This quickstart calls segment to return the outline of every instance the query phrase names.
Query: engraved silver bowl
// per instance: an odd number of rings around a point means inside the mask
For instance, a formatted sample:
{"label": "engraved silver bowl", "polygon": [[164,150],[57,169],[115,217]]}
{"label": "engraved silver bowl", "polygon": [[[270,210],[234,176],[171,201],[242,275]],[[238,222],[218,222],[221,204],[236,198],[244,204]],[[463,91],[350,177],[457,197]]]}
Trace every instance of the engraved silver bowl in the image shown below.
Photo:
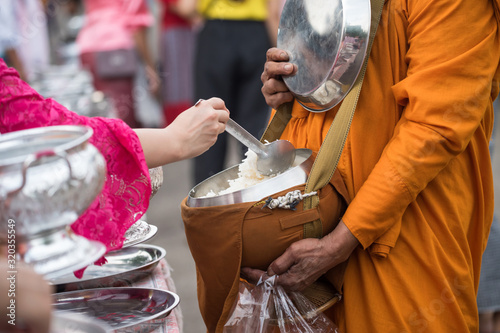
{"label": "engraved silver bowl", "polygon": [[7,244],[14,232],[18,250],[16,256],[27,263],[32,264],[37,272],[43,275],[58,274],[82,268],[99,258],[105,251],[104,245],[98,242],[91,241],[71,233],[68,228],[90,205],[102,189],[106,171],[104,158],[96,148],[88,142],[93,133],[91,128],[83,126],[51,126],[8,133],[0,136],[0,222],[0,244]]}
{"label": "engraved silver bowl", "polygon": [[[104,159],[98,150],[88,142],[93,132],[91,128],[80,126],[54,126],[19,131],[6,134],[0,136],[0,220],[5,221],[9,219],[15,220],[16,226],[16,235],[29,237],[38,234],[44,231],[66,226],[74,222],[89,206],[101,190],[105,179],[105,163]],[[7,230],[3,222],[0,226],[0,234],[5,235]]]}
{"label": "engraved silver bowl", "polygon": [[149,169],[150,178],[151,182],[151,198],[157,194],[163,183],[163,171],[162,167],[155,167],[157,168],[153,168]]}

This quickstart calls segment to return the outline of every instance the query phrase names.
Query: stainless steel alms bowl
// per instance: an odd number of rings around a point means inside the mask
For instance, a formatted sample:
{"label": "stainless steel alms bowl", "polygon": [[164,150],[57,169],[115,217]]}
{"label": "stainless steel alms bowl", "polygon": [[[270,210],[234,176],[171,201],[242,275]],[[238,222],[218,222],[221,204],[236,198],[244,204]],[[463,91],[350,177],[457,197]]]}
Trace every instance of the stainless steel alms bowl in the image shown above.
{"label": "stainless steel alms bowl", "polygon": [[274,177],[247,188],[230,193],[211,197],[204,197],[211,191],[217,193],[226,189],[229,187],[229,180],[237,179],[239,169],[237,165],[223,171],[209,178],[195,186],[190,192],[187,199],[187,205],[190,207],[203,207],[225,205],[246,202],[256,201],[278,192],[306,182],[313,164],[314,158],[311,150],[307,149],[296,149],[296,155],[295,160],[290,169]]}
{"label": "stainless steel alms bowl", "polygon": [[297,74],[283,78],[285,83],[301,105],[308,110],[314,112],[321,112],[329,110],[338,104],[347,94],[355,82],[363,63],[366,53],[370,30],[371,14],[369,0],[287,0],[282,11],[278,34],[277,47],[286,51],[290,57],[290,62],[298,68]]}
{"label": "stainless steel alms bowl", "polygon": [[96,148],[88,142],[93,132],[91,128],[83,126],[51,126],[8,133],[0,136],[0,221],[6,222],[0,224],[0,241],[7,236],[7,223],[9,219],[15,221],[16,235],[29,237],[51,229],[56,229],[72,224],[88,207],[93,201],[101,190],[104,183],[106,171],[104,158]]}
{"label": "stainless steel alms bowl", "polygon": [[82,126],[50,126],[19,131],[0,135],[0,222],[0,244],[6,244],[14,233],[17,247],[19,251],[15,253],[17,259],[31,265],[36,272],[48,279],[59,275],[73,272],[90,264],[102,256],[106,249],[102,243],[88,240],[69,231],[69,227],[88,207],[102,189],[106,173],[105,161],[98,149],[88,142],[93,132],[91,128]]}

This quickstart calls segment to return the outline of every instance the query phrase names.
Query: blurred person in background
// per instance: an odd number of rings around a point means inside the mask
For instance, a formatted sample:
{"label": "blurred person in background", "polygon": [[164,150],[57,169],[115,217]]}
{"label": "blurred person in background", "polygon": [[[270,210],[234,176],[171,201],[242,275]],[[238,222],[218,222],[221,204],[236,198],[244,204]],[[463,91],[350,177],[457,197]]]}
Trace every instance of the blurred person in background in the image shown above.
{"label": "blurred person in background", "polygon": [[[282,5],[280,0],[198,0],[197,8],[204,21],[203,26],[197,36],[195,56],[195,99],[205,99],[211,96],[216,96],[222,98],[231,112],[232,118],[254,136],[259,137],[263,134],[270,110],[261,92],[261,72],[264,65],[266,52],[276,40],[278,15],[269,15],[278,12]],[[208,151],[195,159],[194,170],[195,183],[198,183],[224,169],[228,140],[228,135],[223,133],[215,145]]]}
{"label": "blurred person in background", "polygon": [[3,0],[3,2],[15,2],[16,9],[15,18],[18,29],[17,31],[20,37],[20,42],[17,48],[17,51],[22,62],[25,76],[28,81],[32,81],[36,78],[36,74],[48,67],[50,63],[50,48],[48,32],[47,18],[45,10],[46,1],[41,0]]}
{"label": "blurred person in background", "polygon": [[195,28],[199,22],[199,17],[196,11],[196,0],[157,0],[160,5],[161,10],[160,35],[160,51],[161,75],[162,87],[161,94],[163,106],[163,112],[166,124],[170,124],[180,113],[193,104],[193,79]]}
{"label": "blurred person in background", "polygon": [[4,0],[0,5],[0,58],[4,59],[8,64],[16,69],[23,80],[26,78],[23,64],[17,50],[20,43],[20,37],[16,17],[16,4],[14,0]]}
{"label": "blurred person in background", "polygon": [[77,37],[77,43],[80,51],[82,65],[92,72],[94,83],[94,87],[110,97],[113,102],[118,118],[122,119],[131,127],[136,128],[141,127],[135,112],[133,94],[134,78],[139,64],[136,53],[138,53],[145,66],[145,70],[149,85],[150,93],[156,94],[160,83],[147,42],[147,29],[154,23],[154,18],[149,12],[145,0],[83,0],[86,16],[84,25]]}
{"label": "blurred person in background", "polygon": [[34,80],[36,73],[47,67],[50,63],[50,51],[48,35],[47,20],[45,12],[45,2],[40,0],[3,0],[0,4],[0,57],[4,59],[12,66],[17,69],[22,78],[28,81]]}

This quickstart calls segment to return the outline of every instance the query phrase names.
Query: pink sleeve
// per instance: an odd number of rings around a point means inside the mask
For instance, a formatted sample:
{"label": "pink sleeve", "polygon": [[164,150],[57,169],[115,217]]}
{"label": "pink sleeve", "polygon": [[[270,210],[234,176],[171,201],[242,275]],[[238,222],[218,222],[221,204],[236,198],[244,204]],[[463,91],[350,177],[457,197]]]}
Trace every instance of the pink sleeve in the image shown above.
{"label": "pink sleeve", "polygon": [[154,18],[150,13],[147,5],[144,0],[131,0],[126,2],[127,9],[126,11],[128,16],[126,21],[126,25],[128,29],[134,30],[141,27],[146,27],[151,26],[154,22]]}
{"label": "pink sleeve", "polygon": [[21,80],[15,70],[6,66],[0,58],[0,133],[4,133],[37,127],[56,125],[85,125],[93,128],[94,134],[90,141],[103,155],[107,163],[107,177],[102,191],[83,215],[72,225],[72,229],[78,234],[90,239],[97,240],[105,244],[108,251],[121,248],[126,230],[144,214],[148,208],[151,191],[149,172],[139,140],[134,131],[121,120],[104,118],[92,118],[81,116],[67,109],[51,99],[45,99],[27,84]]}

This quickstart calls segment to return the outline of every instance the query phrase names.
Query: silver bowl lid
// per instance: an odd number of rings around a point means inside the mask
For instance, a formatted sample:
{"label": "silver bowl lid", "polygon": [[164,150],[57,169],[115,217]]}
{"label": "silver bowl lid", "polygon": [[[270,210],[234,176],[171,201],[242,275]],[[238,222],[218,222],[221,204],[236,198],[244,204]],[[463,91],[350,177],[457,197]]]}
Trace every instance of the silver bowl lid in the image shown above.
{"label": "silver bowl lid", "polygon": [[282,11],[278,33],[277,47],[288,52],[291,63],[297,67],[297,73],[283,78],[286,85],[295,96],[299,103],[311,112],[321,112],[329,110],[339,103],[347,94],[355,82],[364,61],[370,28],[371,13],[369,0],[287,0]]}
{"label": "silver bowl lid", "polygon": [[76,125],[62,125],[60,126],[51,126],[34,128],[12,132],[0,135],[0,167],[10,165],[24,163],[30,155],[50,150],[57,152],[65,151],[79,146],[86,141],[92,136],[93,132],[92,128],[86,126]]}

